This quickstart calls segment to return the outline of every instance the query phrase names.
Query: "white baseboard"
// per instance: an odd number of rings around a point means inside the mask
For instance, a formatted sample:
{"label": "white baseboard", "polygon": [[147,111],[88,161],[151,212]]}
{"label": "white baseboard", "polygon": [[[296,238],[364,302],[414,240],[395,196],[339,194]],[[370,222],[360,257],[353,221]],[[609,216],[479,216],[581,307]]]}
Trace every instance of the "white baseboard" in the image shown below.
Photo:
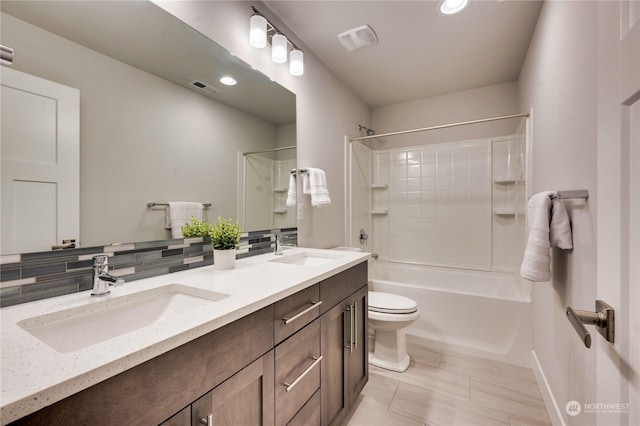
{"label": "white baseboard", "polygon": [[557,426],[566,426],[563,416],[556,402],[555,398],[534,350],[532,350],[531,366],[548,414],[552,425]]}

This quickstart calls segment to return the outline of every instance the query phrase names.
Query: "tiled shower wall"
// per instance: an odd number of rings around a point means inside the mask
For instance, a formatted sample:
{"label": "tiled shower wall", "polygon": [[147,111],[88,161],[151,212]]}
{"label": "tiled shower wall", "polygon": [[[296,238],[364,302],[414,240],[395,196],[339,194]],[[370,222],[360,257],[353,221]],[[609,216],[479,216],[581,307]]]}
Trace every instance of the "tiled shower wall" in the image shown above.
{"label": "tiled shower wall", "polygon": [[373,174],[372,178],[374,243],[375,250],[384,258],[395,261],[415,262],[424,264],[490,270],[492,262],[492,252],[491,151],[491,139],[480,139],[461,142],[378,151],[373,152]]}
{"label": "tiled shower wall", "polygon": [[[110,273],[123,278],[128,282],[150,277],[211,265],[215,262],[211,245],[208,238],[177,239],[134,243],[0,256],[0,307],[8,306],[86,290],[92,289],[92,257],[99,254],[109,254]],[[241,258],[266,253],[272,251],[276,230],[245,232],[241,237],[237,258]],[[297,244],[297,228],[280,229],[287,244]]]}

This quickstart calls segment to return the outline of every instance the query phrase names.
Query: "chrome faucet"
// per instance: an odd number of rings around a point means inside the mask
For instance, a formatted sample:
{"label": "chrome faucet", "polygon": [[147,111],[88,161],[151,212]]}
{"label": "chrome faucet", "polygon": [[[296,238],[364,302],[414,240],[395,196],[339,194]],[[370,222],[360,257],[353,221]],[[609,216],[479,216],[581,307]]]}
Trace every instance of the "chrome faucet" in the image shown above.
{"label": "chrome faucet", "polygon": [[93,257],[93,288],[91,296],[103,296],[110,293],[109,286],[112,285],[118,286],[124,284],[124,279],[113,276],[108,273],[108,255],[98,255]]}
{"label": "chrome faucet", "polygon": [[283,248],[286,247],[296,247],[296,245],[292,244],[283,244],[282,241],[282,236],[281,232],[276,234],[275,245],[275,250],[274,254],[277,255],[282,255],[283,253]]}

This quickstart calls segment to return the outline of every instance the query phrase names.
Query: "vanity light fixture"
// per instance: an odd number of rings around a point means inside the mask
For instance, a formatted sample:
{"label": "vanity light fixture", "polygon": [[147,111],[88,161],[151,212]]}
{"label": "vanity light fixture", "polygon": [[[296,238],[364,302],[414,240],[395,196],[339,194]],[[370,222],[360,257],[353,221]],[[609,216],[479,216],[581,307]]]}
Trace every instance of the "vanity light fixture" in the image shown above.
{"label": "vanity light fixture", "polygon": [[439,8],[441,13],[446,15],[450,15],[455,14],[463,10],[469,6],[470,0],[443,0],[440,4]]}
{"label": "vanity light fixture", "polygon": [[219,81],[223,84],[230,86],[236,85],[237,83],[237,82],[233,77],[229,76],[223,76]]}
{"label": "vanity light fixture", "polygon": [[272,47],[272,60],[276,63],[286,63],[290,58],[289,71],[292,76],[301,76],[304,72],[304,55],[302,50],[298,48],[295,44],[264,17],[255,7],[251,6],[253,13],[250,19],[250,29],[249,42],[251,46],[258,48],[262,48],[268,45]]}
{"label": "vanity light fixture", "polygon": [[262,16],[254,12],[250,19],[250,46],[257,48],[264,48],[267,43],[267,20]]}

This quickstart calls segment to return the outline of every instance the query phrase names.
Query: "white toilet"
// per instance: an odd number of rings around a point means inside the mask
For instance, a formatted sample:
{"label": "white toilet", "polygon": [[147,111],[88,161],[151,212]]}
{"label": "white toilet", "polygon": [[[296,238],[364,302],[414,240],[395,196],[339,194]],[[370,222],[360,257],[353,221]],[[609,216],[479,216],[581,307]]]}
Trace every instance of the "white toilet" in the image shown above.
{"label": "white toilet", "polygon": [[419,316],[416,302],[410,298],[382,292],[368,291],[368,325],[375,333],[374,351],[369,353],[369,363],[375,366],[394,371],[403,372],[408,368],[410,361],[406,348],[405,328],[412,324]]}

